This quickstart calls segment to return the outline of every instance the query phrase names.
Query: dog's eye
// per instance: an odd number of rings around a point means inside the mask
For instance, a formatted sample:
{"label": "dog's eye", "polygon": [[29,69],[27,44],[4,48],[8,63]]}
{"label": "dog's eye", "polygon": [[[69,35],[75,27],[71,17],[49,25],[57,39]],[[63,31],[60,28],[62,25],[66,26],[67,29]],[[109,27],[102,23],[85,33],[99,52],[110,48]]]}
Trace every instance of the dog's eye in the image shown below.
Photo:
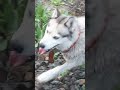
{"label": "dog's eye", "polygon": [[69,34],[65,34],[67,35],[62,35],[63,38],[68,37],[69,37]]}
{"label": "dog's eye", "polygon": [[47,29],[47,33],[51,33],[48,31]]}
{"label": "dog's eye", "polygon": [[57,40],[58,39],[60,38],[57,36],[52,37]]}

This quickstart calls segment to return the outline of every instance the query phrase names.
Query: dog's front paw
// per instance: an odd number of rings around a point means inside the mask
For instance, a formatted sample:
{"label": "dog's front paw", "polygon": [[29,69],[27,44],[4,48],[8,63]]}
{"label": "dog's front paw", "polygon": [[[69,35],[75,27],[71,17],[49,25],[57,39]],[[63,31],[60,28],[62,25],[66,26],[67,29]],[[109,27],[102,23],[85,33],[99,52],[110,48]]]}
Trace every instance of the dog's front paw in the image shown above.
{"label": "dog's front paw", "polygon": [[56,75],[54,75],[56,74],[51,71],[48,71],[41,74],[42,75],[37,76],[36,80],[40,83],[45,83],[55,78]]}
{"label": "dog's front paw", "polygon": [[40,74],[42,75],[37,76],[36,80],[40,83],[44,83],[49,81],[49,76],[46,72],[44,73]]}

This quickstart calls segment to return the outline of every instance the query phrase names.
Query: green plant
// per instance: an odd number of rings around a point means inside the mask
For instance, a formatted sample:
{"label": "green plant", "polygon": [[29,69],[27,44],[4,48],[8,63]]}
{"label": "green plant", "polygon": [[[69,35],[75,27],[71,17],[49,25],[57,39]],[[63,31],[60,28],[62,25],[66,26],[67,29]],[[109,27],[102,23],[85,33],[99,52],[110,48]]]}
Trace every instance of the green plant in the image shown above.
{"label": "green plant", "polygon": [[38,42],[43,36],[45,31],[46,25],[47,27],[48,17],[49,19],[50,11],[49,13],[41,3],[40,5],[36,6],[35,11],[35,33],[36,47]]}
{"label": "green plant", "polygon": [[55,52],[54,56],[54,60],[57,60],[60,53],[59,52]]}
{"label": "green plant", "polygon": [[1,5],[0,14],[0,52],[6,50],[4,49],[8,49],[7,48],[8,43],[11,38],[13,34],[18,28],[19,27],[23,17],[25,8],[27,3],[27,0],[16,0],[18,1],[12,0],[0,0],[0,7]]}
{"label": "green plant", "polygon": [[69,70],[67,70],[65,71],[59,75],[62,77],[65,77],[69,72]]}
{"label": "green plant", "polygon": [[79,66],[81,67],[79,68],[83,68],[84,69],[85,68],[85,64],[83,64]]}
{"label": "green plant", "polygon": [[51,0],[51,4],[52,4],[56,6],[60,6],[62,3],[63,5],[62,0]]}
{"label": "green plant", "polygon": [[81,88],[81,90],[85,90],[85,83]]}

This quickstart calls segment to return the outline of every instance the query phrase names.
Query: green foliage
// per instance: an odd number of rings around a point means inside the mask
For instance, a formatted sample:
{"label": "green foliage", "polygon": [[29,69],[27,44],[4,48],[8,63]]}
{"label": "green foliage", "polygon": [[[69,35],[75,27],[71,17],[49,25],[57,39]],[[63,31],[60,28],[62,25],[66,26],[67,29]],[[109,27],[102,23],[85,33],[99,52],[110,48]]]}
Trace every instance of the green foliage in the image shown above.
{"label": "green foliage", "polygon": [[65,77],[67,74],[68,76],[69,70],[67,70],[60,74],[61,77]]}
{"label": "green foliage", "polygon": [[36,45],[37,47],[37,42],[43,37],[45,30],[45,29],[47,25],[48,19],[50,14],[51,13],[47,11],[42,4],[38,4],[40,5],[36,6],[35,11],[35,35]]}
{"label": "green foliage", "polygon": [[81,90],[85,90],[85,83],[81,88]]}
{"label": "green foliage", "polygon": [[5,40],[1,39],[0,42],[0,51],[2,51],[6,49],[7,45],[7,40]]}
{"label": "green foliage", "polygon": [[60,6],[62,4],[62,0],[51,0],[51,4],[55,5],[56,6]]}
{"label": "green foliage", "polygon": [[55,52],[54,56],[54,60],[57,60],[60,53],[59,52]]}
{"label": "green foliage", "polygon": [[1,28],[0,32],[5,33],[10,32],[11,34],[11,31],[16,31],[20,24],[22,20],[23,14],[24,16],[24,11],[26,6],[26,2],[24,2],[28,0],[18,0],[20,1],[15,3],[19,5],[16,7],[15,7],[14,3],[11,2],[13,1],[8,0],[4,0],[0,2],[2,9],[0,11],[0,30]]}
{"label": "green foliage", "polygon": [[113,88],[113,90],[120,90],[120,85],[118,84],[119,85],[115,85]]}
{"label": "green foliage", "polygon": [[81,64],[83,65],[80,65],[80,69],[81,68],[85,69],[85,64]]}
{"label": "green foliage", "polygon": [[7,44],[13,34],[18,28],[22,20],[24,13],[25,8],[27,3],[27,0],[16,0],[18,1],[14,0],[0,0],[0,7],[1,5],[0,14],[0,51],[4,51],[7,47]]}

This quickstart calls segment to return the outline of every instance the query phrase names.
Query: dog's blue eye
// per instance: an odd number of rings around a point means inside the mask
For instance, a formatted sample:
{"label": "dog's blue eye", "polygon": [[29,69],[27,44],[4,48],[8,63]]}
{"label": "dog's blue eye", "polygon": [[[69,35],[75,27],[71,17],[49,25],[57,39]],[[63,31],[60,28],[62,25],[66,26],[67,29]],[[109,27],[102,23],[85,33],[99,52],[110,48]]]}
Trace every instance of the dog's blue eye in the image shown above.
{"label": "dog's blue eye", "polygon": [[58,39],[60,38],[56,36],[52,37],[57,40]]}

